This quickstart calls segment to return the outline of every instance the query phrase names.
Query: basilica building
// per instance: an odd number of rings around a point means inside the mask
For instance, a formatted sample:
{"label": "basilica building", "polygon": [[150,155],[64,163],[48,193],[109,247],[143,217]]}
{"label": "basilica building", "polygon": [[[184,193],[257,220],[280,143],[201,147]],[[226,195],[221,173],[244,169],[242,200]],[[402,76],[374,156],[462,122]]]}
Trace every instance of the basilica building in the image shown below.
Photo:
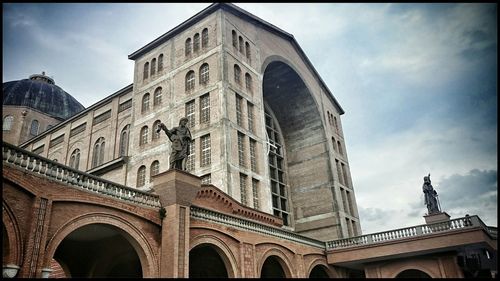
{"label": "basilica building", "polygon": [[[103,93],[103,99],[86,108],[43,73],[24,79],[3,83],[3,277],[364,277],[466,277],[470,274],[492,274],[496,269],[496,228],[486,226],[476,215],[452,220],[445,212],[426,218],[426,224],[377,234],[362,234],[354,187],[352,183],[341,119],[344,111],[292,35],[232,4],[215,3],[128,56],[135,63],[133,81],[114,93]],[[183,170],[170,169],[171,142],[159,129],[161,123],[171,130],[183,117],[187,118],[192,140]],[[472,262],[481,263],[476,272],[469,268]]]}

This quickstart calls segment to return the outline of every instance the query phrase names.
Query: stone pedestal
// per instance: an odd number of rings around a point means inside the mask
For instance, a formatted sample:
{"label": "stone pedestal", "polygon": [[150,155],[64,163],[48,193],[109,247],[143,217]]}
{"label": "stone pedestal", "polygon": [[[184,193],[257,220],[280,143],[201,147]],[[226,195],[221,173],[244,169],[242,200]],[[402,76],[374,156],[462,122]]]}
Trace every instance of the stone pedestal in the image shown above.
{"label": "stone pedestal", "polygon": [[428,215],[425,215],[424,218],[426,222],[426,224],[430,224],[442,222],[450,221],[450,216],[445,212],[441,212],[432,214]]}
{"label": "stone pedestal", "polygon": [[154,192],[159,195],[161,204],[165,211],[165,215],[162,221],[162,228],[160,258],[160,278],[188,278],[189,270],[189,244],[190,238],[189,234],[190,210],[190,206],[197,193],[201,188],[201,178],[183,171],[171,169],[153,177],[154,188]]}

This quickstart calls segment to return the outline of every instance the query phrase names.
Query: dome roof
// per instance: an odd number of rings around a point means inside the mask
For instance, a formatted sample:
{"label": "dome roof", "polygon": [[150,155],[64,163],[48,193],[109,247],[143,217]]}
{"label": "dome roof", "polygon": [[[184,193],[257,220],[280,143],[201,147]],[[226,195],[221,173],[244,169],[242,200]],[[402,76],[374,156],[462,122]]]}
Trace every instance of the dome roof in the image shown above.
{"label": "dome roof", "polygon": [[85,109],[78,101],[54,83],[54,80],[44,74],[35,74],[30,76],[29,79],[25,79],[3,83],[3,105],[25,106],[42,112],[55,118],[65,120]]}

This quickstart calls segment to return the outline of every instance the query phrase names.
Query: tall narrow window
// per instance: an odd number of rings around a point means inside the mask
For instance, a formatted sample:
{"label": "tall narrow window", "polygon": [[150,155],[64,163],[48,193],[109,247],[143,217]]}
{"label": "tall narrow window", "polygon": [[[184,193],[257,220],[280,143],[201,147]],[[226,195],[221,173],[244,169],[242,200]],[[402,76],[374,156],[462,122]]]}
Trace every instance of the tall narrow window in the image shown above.
{"label": "tall narrow window", "polygon": [[252,92],[252,78],[249,73],[246,73],[245,76],[245,81],[246,89],[250,92]]}
{"label": "tall narrow window", "polygon": [[257,168],[256,153],[256,141],[252,139],[251,138],[249,143],[250,147],[250,159],[251,169],[253,172],[257,172]]}
{"label": "tall narrow window", "polygon": [[286,162],[284,158],[282,139],[278,124],[270,110],[266,106],[265,111],[265,115],[266,129],[268,141],[269,172],[270,176],[272,201],[273,214],[282,218],[284,225],[290,225],[290,220],[288,202],[288,193],[284,163]]}
{"label": "tall narrow window", "polygon": [[38,120],[34,120],[31,122],[30,133],[33,137],[34,136],[38,135],[39,128],[39,124]]}
{"label": "tall narrow window", "polygon": [[75,169],[79,169],[80,155],[80,151],[79,149],[75,149],[72,153],[70,159],[69,165],[70,167]]}
{"label": "tall narrow window", "polygon": [[143,79],[143,80],[147,79],[149,75],[149,62],[147,62],[144,64]]}
{"label": "tall narrow window", "polygon": [[240,173],[240,191],[241,203],[244,205],[248,205],[247,198],[247,185],[246,180],[247,182],[247,176],[243,174]]}
{"label": "tall narrow window", "polygon": [[341,193],[344,212],[347,214],[349,214],[349,208],[347,199],[346,194],[346,192],[344,188],[340,188]]}
{"label": "tall narrow window", "polygon": [[146,168],[143,164],[138,170],[137,175],[137,187],[141,187],[145,185],[146,173]]}
{"label": "tall narrow window", "polygon": [[259,196],[259,192],[258,187],[259,183],[258,180],[254,179],[252,179],[252,186],[253,202],[254,206],[252,206],[256,209],[260,209]]}
{"label": "tall narrow window", "polygon": [[353,215],[354,217],[354,213],[352,201],[350,192],[346,190],[346,195],[348,202],[349,207],[349,211],[352,217]]}
{"label": "tall narrow window", "polygon": [[335,138],[334,137],[330,138],[332,139],[332,147],[335,152],[337,151],[336,142]]}
{"label": "tall narrow window", "polygon": [[160,105],[162,101],[162,89],[163,88],[160,87],[156,88],[156,89],[154,93],[154,103],[153,101],[154,106]]}
{"label": "tall narrow window", "polygon": [[185,88],[186,92],[188,92],[194,90],[195,84],[195,75],[194,71],[190,70],[186,75],[185,84]]}
{"label": "tall narrow window", "polygon": [[200,165],[202,167],[209,166],[211,163],[211,145],[210,134],[203,136],[200,139],[200,156],[201,154]]}
{"label": "tall narrow window", "polygon": [[344,179],[340,164],[339,160],[335,159],[336,166],[337,170],[337,174],[339,179],[339,182],[343,185],[345,185]]}
{"label": "tall narrow window", "polygon": [[160,73],[163,69],[163,56],[164,58],[163,54],[160,54],[158,58],[158,71],[159,75]]}
{"label": "tall narrow window", "polygon": [[233,47],[238,48],[237,34],[233,29],[232,31],[232,43]]}
{"label": "tall narrow window", "polygon": [[194,171],[195,169],[195,140],[194,140],[189,144],[188,149],[188,154],[186,160],[186,170],[189,171]]}
{"label": "tall narrow window", "polygon": [[250,62],[251,58],[251,55],[250,44],[247,42],[246,41],[245,46],[246,57]]}
{"label": "tall narrow window", "polygon": [[160,138],[161,130],[159,133],[157,130],[158,127],[161,122],[160,120],[156,120],[153,124],[152,131],[152,140],[156,140]]}
{"label": "tall narrow window", "polygon": [[205,84],[209,82],[209,65],[206,63],[200,67],[200,84]]}
{"label": "tall narrow window", "polygon": [[208,30],[206,27],[204,30],[203,28],[202,35],[202,48],[204,48],[208,47],[208,39],[209,41],[208,34]]}
{"label": "tall narrow window", "polygon": [[156,71],[156,58],[153,58],[153,59],[151,63],[151,72],[150,70],[151,76],[155,75]]}
{"label": "tall narrow window", "polygon": [[150,182],[152,182],[152,177],[158,174],[159,172],[159,162],[160,161],[156,160],[151,164],[150,171]]}
{"label": "tall narrow window", "polygon": [[140,135],[140,143],[138,144],[142,145],[147,144],[148,140],[149,130],[147,126],[145,126],[141,128]]}
{"label": "tall narrow window", "polygon": [[129,132],[130,125],[127,125],[122,129],[120,137],[120,141],[119,156],[126,156],[128,152],[128,148]]}
{"label": "tall narrow window", "polygon": [[247,167],[246,164],[245,145],[245,137],[242,133],[238,132],[238,137],[237,135],[238,143],[238,148],[239,166],[242,167]]}
{"label": "tall narrow window", "polygon": [[200,37],[199,33],[196,33],[193,38],[193,52],[195,52],[199,51],[200,45]]}
{"label": "tall narrow window", "polygon": [[191,129],[194,127],[195,123],[195,100],[192,100],[185,104],[185,117],[188,118],[188,122],[187,126]]}
{"label": "tall narrow window", "polygon": [[244,53],[244,45],[242,36],[239,36],[239,49],[240,53]]}
{"label": "tall narrow window", "polygon": [[3,121],[3,131],[7,131],[11,130],[14,118],[13,116],[9,115],[5,117]]}
{"label": "tall narrow window", "polygon": [[200,124],[209,123],[210,121],[210,96],[208,93],[200,97]]}
{"label": "tall narrow window", "polygon": [[105,143],[105,139],[102,137],[101,137],[95,142],[94,146],[92,164],[92,168],[96,167],[100,165],[104,162]]}
{"label": "tall narrow window", "polygon": [[337,141],[337,145],[339,153],[342,155],[343,155],[343,152],[342,147],[340,141]]}
{"label": "tall narrow window", "polygon": [[254,130],[254,107],[252,103],[248,102],[247,103],[247,111],[248,127],[248,131],[252,132],[253,134]]}
{"label": "tall narrow window", "polygon": [[186,39],[185,44],[185,56],[189,56],[191,53],[191,49],[192,45],[191,38],[187,38],[189,39]]}
{"label": "tall narrow window", "polygon": [[142,101],[141,113],[144,113],[149,110],[149,107],[150,95],[151,94],[147,93],[143,96]]}
{"label": "tall narrow window", "polygon": [[234,67],[234,79],[235,83],[240,84],[241,84],[241,70],[239,66],[235,64]]}
{"label": "tall narrow window", "polygon": [[335,130],[338,134],[339,133],[339,129],[337,119],[334,115],[333,117]]}
{"label": "tall narrow window", "polygon": [[237,125],[242,126],[242,106],[243,98],[237,94],[236,95],[236,99],[235,103],[236,109],[236,117]]}
{"label": "tall narrow window", "polygon": [[343,162],[342,164],[341,162],[342,175],[344,179],[345,186],[350,187],[348,178],[347,173],[346,167]]}

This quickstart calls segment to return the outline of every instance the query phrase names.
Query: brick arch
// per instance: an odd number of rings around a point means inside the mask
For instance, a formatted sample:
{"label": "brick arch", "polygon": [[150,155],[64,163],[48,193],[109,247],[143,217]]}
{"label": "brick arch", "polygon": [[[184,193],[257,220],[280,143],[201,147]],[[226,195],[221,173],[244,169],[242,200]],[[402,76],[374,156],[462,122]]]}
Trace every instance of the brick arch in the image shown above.
{"label": "brick arch", "polygon": [[257,262],[258,266],[257,275],[259,278],[261,275],[262,268],[264,264],[264,263],[267,259],[268,258],[272,256],[276,256],[278,261],[282,267],[283,270],[286,276],[286,278],[297,278],[296,273],[290,269],[294,268],[293,264],[287,256],[281,249],[277,248],[272,248],[267,250],[266,250]]}
{"label": "brick arch", "polygon": [[204,244],[209,244],[213,246],[216,251],[222,259],[225,265],[228,272],[228,278],[237,278],[241,276],[240,272],[237,271],[239,267],[235,256],[228,245],[220,238],[214,235],[208,234],[202,234],[193,238],[190,244],[190,251],[197,246]]}
{"label": "brick arch", "polygon": [[306,278],[309,278],[310,275],[315,266],[321,265],[325,267],[325,270],[329,277],[329,278],[333,278],[337,277],[329,266],[324,258],[316,258],[306,267],[307,269],[306,274]]}
{"label": "brick arch", "polygon": [[116,227],[125,233],[124,238],[129,242],[136,252],[140,261],[144,278],[158,277],[159,273],[159,264],[157,258],[157,253],[146,239],[144,238],[148,236],[132,224],[124,219],[115,215],[104,213],[90,213],[78,217],[61,226],[50,239],[47,244],[45,257],[44,260],[44,266],[49,267],[52,259],[58,246],[72,232],[84,226],[92,224],[108,224]]}
{"label": "brick arch", "polygon": [[3,237],[3,239],[7,239],[9,246],[9,252],[3,261],[4,264],[14,264],[20,267],[23,259],[23,249],[22,238],[18,222],[13,212],[6,202],[3,199],[2,210],[2,223],[6,230],[7,237]]}
{"label": "brick arch", "polygon": [[442,276],[436,276],[438,275],[434,274],[432,270],[423,265],[418,264],[418,262],[411,262],[413,263],[406,264],[400,267],[396,270],[389,276],[386,277],[391,278],[396,278],[396,276],[406,270],[418,270],[423,272],[430,276],[432,278],[439,278]]}

